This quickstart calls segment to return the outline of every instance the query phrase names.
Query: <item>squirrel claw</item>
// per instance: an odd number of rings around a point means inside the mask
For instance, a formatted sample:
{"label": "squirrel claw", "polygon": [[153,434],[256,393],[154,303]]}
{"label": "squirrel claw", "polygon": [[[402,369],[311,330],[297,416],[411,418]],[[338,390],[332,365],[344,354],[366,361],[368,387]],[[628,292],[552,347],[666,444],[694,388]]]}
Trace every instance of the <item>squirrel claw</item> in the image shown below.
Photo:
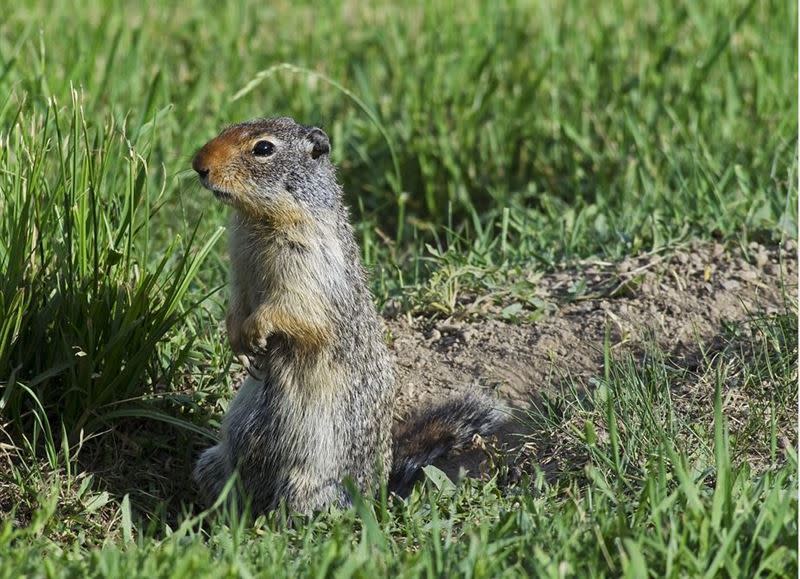
{"label": "squirrel claw", "polygon": [[271,333],[271,326],[263,322],[259,322],[257,318],[252,316],[244,322],[239,339],[243,350],[248,356],[254,357],[263,356],[266,352],[268,339]]}
{"label": "squirrel claw", "polygon": [[262,380],[265,376],[263,370],[259,364],[258,364],[253,356],[244,354],[235,356],[242,365],[250,376],[258,380]]}

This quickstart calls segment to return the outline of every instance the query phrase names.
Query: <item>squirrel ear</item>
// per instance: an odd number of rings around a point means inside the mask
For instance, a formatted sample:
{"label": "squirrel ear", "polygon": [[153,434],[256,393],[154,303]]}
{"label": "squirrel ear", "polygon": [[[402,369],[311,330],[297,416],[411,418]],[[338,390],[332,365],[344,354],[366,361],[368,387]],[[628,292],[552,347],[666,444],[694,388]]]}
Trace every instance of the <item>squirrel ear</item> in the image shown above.
{"label": "squirrel ear", "polygon": [[320,129],[315,127],[308,132],[305,137],[308,142],[308,150],[313,158],[316,159],[330,152],[330,144],[329,139],[325,132]]}

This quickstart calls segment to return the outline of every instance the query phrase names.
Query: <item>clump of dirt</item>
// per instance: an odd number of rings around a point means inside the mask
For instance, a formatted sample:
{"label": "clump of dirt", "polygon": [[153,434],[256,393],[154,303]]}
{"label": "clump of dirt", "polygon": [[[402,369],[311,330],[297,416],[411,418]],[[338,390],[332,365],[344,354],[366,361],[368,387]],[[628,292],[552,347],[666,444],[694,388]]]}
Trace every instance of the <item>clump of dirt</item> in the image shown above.
{"label": "clump of dirt", "polygon": [[540,297],[548,304],[550,313],[535,323],[512,324],[494,319],[468,321],[452,318],[431,324],[429,319],[402,317],[387,322],[396,359],[399,388],[398,413],[402,418],[428,400],[437,400],[468,389],[491,391],[512,408],[525,408],[537,394],[561,387],[568,376],[585,385],[590,377],[602,374],[604,342],[608,340],[613,351],[636,351],[654,342],[664,349],[675,364],[693,367],[698,363],[699,345],[720,336],[726,324],[742,321],[756,314],[768,314],[784,311],[787,304],[797,302],[797,249],[794,242],[786,242],[781,248],[754,244],[728,252],[722,245],[698,243],[668,253],[643,255],[618,262],[582,262],[543,276],[539,282]]}

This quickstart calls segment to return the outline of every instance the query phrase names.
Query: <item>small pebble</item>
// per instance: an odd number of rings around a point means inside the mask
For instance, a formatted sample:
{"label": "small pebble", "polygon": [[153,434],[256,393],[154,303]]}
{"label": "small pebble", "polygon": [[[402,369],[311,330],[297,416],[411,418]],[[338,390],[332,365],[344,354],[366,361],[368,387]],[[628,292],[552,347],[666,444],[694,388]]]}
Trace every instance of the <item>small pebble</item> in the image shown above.
{"label": "small pebble", "polygon": [[766,252],[763,247],[755,254],[755,265],[759,268],[763,268],[767,264],[769,260],[769,256],[767,252]]}
{"label": "small pebble", "polygon": [[755,271],[748,269],[739,272],[738,275],[739,278],[748,281],[754,281],[759,278],[759,274]]}
{"label": "small pebble", "polygon": [[730,279],[725,279],[720,282],[720,284],[725,290],[730,291],[734,291],[740,288],[741,284],[738,281]]}

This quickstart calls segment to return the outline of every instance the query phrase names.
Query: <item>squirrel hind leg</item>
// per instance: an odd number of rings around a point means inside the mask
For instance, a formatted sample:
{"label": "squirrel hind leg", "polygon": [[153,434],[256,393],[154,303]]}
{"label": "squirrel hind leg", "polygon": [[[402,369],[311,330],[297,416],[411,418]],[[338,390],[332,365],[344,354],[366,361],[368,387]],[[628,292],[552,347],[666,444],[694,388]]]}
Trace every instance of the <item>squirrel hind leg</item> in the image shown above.
{"label": "squirrel hind leg", "polygon": [[297,491],[289,496],[288,501],[291,507],[298,512],[311,513],[321,511],[329,508],[333,506],[343,510],[352,506],[352,498],[343,483],[331,480],[301,491]]}
{"label": "squirrel hind leg", "polygon": [[193,472],[193,478],[200,490],[202,495],[208,506],[214,502],[222,491],[231,474],[231,469],[229,468],[226,450],[221,443],[205,450],[200,456]]}
{"label": "squirrel hind leg", "polygon": [[457,452],[471,448],[475,435],[488,436],[494,433],[507,421],[508,412],[503,405],[487,396],[471,393],[452,398],[429,408],[402,424],[395,427],[393,431],[394,454],[389,484],[390,490],[402,496],[407,496],[416,482],[420,479],[423,467],[452,452]]}

